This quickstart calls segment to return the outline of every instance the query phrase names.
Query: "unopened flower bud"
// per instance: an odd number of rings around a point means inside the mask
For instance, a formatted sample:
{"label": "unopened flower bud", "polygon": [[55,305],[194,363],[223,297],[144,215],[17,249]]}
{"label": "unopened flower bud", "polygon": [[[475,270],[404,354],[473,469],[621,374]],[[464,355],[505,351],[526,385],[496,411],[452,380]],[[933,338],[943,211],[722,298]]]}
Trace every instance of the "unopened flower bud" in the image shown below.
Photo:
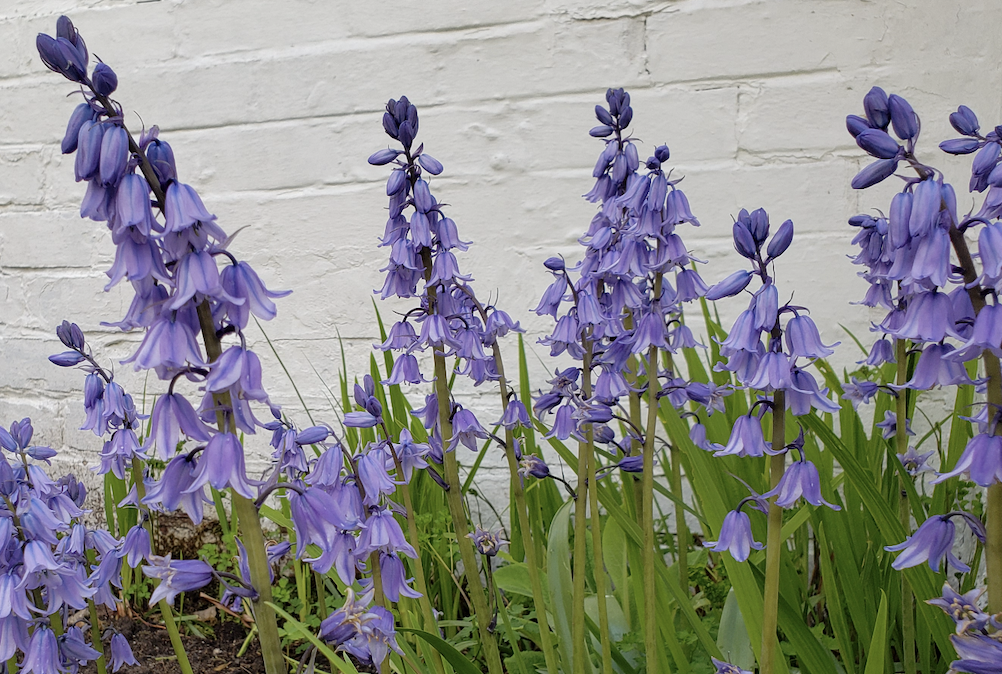
{"label": "unopened flower bud", "polygon": [[384,149],[374,153],[367,159],[370,164],[379,166],[384,165],[394,160],[400,154],[400,150],[388,149]]}
{"label": "unopened flower bud", "polygon": [[780,227],[769,243],[767,249],[767,253],[770,259],[775,259],[787,250],[792,241],[794,230],[792,220],[787,219]]}
{"label": "unopened flower bud", "polygon": [[967,106],[961,105],[956,112],[950,114],[949,119],[952,126],[959,133],[966,136],[974,136],[978,133],[979,127],[978,119],[973,111]]}
{"label": "unopened flower bud", "polygon": [[891,120],[889,110],[887,93],[879,87],[874,86],[864,97],[863,103],[866,116],[871,126],[875,128],[886,129]]}
{"label": "unopened flower bud", "polygon": [[888,97],[888,107],[890,112],[892,125],[896,135],[903,140],[913,139],[918,135],[919,129],[917,116],[909,103],[903,98],[897,95],[893,94]]}
{"label": "unopened flower bud", "polygon": [[94,89],[99,95],[108,96],[117,89],[118,81],[117,74],[106,64],[102,62],[96,65],[92,74],[92,82]]}
{"label": "unopened flower bud", "polygon": [[735,222],[732,229],[734,244],[735,248],[739,254],[748,259],[754,259],[756,255],[756,247],[755,242],[750,232],[744,223],[739,220]]}

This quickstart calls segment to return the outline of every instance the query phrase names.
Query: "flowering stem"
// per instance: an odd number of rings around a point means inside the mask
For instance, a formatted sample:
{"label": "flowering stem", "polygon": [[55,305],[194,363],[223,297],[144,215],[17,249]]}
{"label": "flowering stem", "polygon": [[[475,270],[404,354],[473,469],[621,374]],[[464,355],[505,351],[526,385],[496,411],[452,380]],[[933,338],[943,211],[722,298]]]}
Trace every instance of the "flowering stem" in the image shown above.
{"label": "flowering stem", "polygon": [[[687,557],[690,537],[684,510],[681,506],[683,495],[683,484],[681,470],[681,452],[675,444],[670,444],[669,448],[671,460],[672,480],[672,491],[678,500],[674,505],[677,557],[676,564],[678,568],[680,586],[683,590],[685,595],[689,596],[689,581]],[[673,363],[669,354],[668,368],[673,369]]]}
{"label": "flowering stem", "polygon": [[[524,552],[532,590],[537,622],[540,633],[540,640],[548,672],[558,672],[559,667],[548,622],[547,605],[540,575],[540,565],[537,559],[523,482],[518,472],[518,460],[515,454],[515,439],[512,430],[506,429],[505,437],[506,445],[506,454],[511,478],[510,487],[515,503]],[[499,378],[500,393],[503,405],[507,404],[510,392],[505,374],[500,348],[496,340],[492,346],[492,352]],[[474,298],[474,300],[483,315],[482,307]]]}
{"label": "flowering stem", "polygon": [[[232,506],[237,513],[238,524],[247,553],[251,576],[250,582],[258,593],[257,599],[253,600],[254,615],[267,674],[286,674],[287,670],[278,630],[276,615],[271,607],[272,599],[270,570],[265,547],[264,536],[258,512],[254,502],[231,490]],[[221,345],[216,333],[210,307],[206,299],[198,307],[198,315],[207,357],[210,362],[216,361],[222,353]],[[229,392],[214,395],[217,409],[232,408]],[[222,412],[217,412],[217,424],[221,432],[227,431],[227,422]],[[232,419],[229,430],[234,431]]]}
{"label": "flowering stem", "polygon": [[[445,358],[441,351],[434,352],[435,385],[439,410],[439,421],[443,447],[444,476],[449,487],[446,493],[447,499],[467,582],[467,591],[479,630],[481,644],[490,674],[502,674],[503,670],[497,643],[492,633],[490,624],[492,616],[478,571],[477,557],[471,539],[467,537],[469,529],[455,451],[448,451],[448,445],[452,439],[451,402]],[[435,297],[433,288],[429,288],[429,301]]]}
{"label": "flowering stem", "polygon": [[[414,517],[415,512],[409,487],[401,461],[384,423],[382,427],[394,462],[396,479],[402,482],[399,486],[402,494],[405,508],[409,542],[418,556],[413,566],[416,589],[421,595],[419,602],[422,612],[425,630],[436,634],[437,624],[428,594],[426,581],[420,555],[420,539]],[[430,648],[431,654],[431,660],[437,672],[444,674],[444,667],[439,652]]]}
{"label": "flowering stem", "polygon": [[[766,555],[762,639],[760,655],[760,674],[773,674],[778,651],[777,627],[780,563],[783,540],[781,534],[783,510],[773,499],[769,506]],[[785,471],[785,391],[776,390],[773,397],[773,409],[772,450],[777,453],[770,458],[771,488],[776,489]]]}
{"label": "flowering stem", "polygon": [[96,649],[101,654],[96,661],[96,666],[98,674],[107,674],[106,662],[99,619],[96,607],[92,599],[87,599],[91,626],[91,631],[92,647]]}
{"label": "flowering stem", "polygon": [[[181,640],[171,606],[165,598],[157,603],[166,629],[177,658],[182,674],[193,674],[192,668]],[[146,495],[142,462],[134,456],[132,462],[132,473],[137,495],[137,501],[141,504]],[[147,518],[145,525],[150,535],[151,542],[153,540],[152,519]],[[92,614],[92,622],[96,617],[96,610],[91,602]]]}
{"label": "flowering stem", "polygon": [[[589,464],[592,459],[592,446],[587,442],[579,442],[578,449],[577,482],[574,512],[574,537],[572,597],[572,638],[573,672],[584,672],[588,655],[585,630],[584,609],[585,580],[587,559],[586,543],[587,537],[586,521],[588,500],[587,496],[589,491],[593,486],[589,481]],[[592,350],[591,342],[586,337],[583,341],[584,351],[582,373],[583,377],[590,370]]]}
{"label": "flowering stem", "polygon": [[[644,597],[644,634],[646,661],[651,672],[657,672],[657,638],[656,573],[655,560],[657,549],[653,520],[653,495],[654,445],[658,412],[657,386],[658,358],[658,347],[653,345],[649,347],[646,369],[647,380],[648,414],[643,449],[641,511],[644,540],[643,557],[643,585],[646,589]],[[656,302],[660,297],[662,288],[662,274],[658,273],[655,277],[653,296]]]}
{"label": "flowering stem", "polygon": [[[905,575],[901,573],[902,622],[904,666],[905,674],[916,674],[915,650],[915,622],[913,593]],[[900,389],[896,398],[896,418],[895,437],[896,453],[904,455],[908,449],[907,424],[907,402],[906,389]],[[905,340],[895,339],[896,373],[896,385],[903,386],[907,380],[907,346]],[[903,476],[900,477],[901,487],[899,499],[899,516],[905,532],[910,530],[910,509]]]}
{"label": "flowering stem", "polygon": [[[985,548],[988,613],[1002,611],[1002,484],[995,482],[987,489],[986,518],[986,541]],[[986,306],[978,279],[978,275],[964,235],[955,225],[951,225],[949,234],[976,316]],[[998,357],[986,349],[982,356],[987,381],[986,386],[990,420],[1002,410],[1002,370]],[[1002,434],[1002,424],[989,424],[995,435]]]}

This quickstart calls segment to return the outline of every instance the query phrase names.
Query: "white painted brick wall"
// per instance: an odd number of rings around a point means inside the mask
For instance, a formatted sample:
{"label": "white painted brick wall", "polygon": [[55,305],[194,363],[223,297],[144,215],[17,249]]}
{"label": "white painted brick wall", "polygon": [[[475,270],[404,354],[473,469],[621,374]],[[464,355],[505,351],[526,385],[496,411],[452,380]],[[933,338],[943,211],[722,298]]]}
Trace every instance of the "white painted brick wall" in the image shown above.
{"label": "white painted brick wall", "polygon": [[[935,143],[952,135],[946,116],[962,102],[973,107],[987,126],[1001,117],[1002,73],[993,50],[1002,2],[815,0],[508,0],[504,2],[295,0],[5,0],[0,5],[0,298],[0,424],[30,414],[40,439],[67,450],[60,461],[78,470],[95,463],[96,438],[77,429],[82,419],[80,375],[51,366],[45,357],[59,349],[53,330],[64,317],[82,325],[103,361],[124,359],[138,340],[99,326],[124,314],[131,297],[124,290],[102,291],[113,250],[103,226],[76,217],[83,188],[72,181],[72,159],[58,154],[58,143],[75,100],[64,97],[73,87],[41,66],[33,45],[36,32],[53,32],[57,15],[68,12],[94,52],[116,69],[129,126],[157,123],[176,150],[182,179],[193,184],[227,230],[249,225],[232,246],[275,288],[293,288],[268,330],[312,409],[327,409],[320,377],[334,386],[340,369],[340,333],[352,375],[366,371],[374,330],[371,289],[380,286],[384,252],[374,247],[384,221],[383,169],[370,167],[364,159],[385,144],[379,113],[387,98],[407,94],[422,110],[421,138],[447,170],[432,186],[475,247],[460,260],[483,294],[497,291],[504,306],[528,328],[531,345],[550,325],[529,312],[549,279],[540,262],[555,252],[577,257],[577,239],[594,210],[579,197],[591,187],[590,171],[601,144],[586,135],[608,86],[626,86],[633,94],[636,133],[648,150],[665,141],[703,228],[686,236],[696,255],[710,260],[703,274],[709,282],[726,276],[738,262],[729,242],[731,217],[742,207],[765,207],[777,222],[792,217],[799,236],[778,270],[782,286],[811,308],[827,338],[844,340],[836,362],[847,366],[858,357],[839,324],[868,340],[868,310],[848,304],[864,291],[850,263],[848,215],[886,205],[894,184],[859,195],[847,183],[865,161],[844,129],[844,115],[860,111],[862,96],[873,83],[907,96],[924,120],[923,154],[946,169],[963,192],[968,166],[937,153]],[[258,335],[250,333],[267,364],[267,385],[292,416],[304,420],[291,388]],[[468,403],[497,414],[489,391],[466,394]],[[118,374],[138,396],[144,379],[117,365]],[[248,442],[261,468],[265,437]],[[725,320],[741,309],[735,302],[721,304]],[[485,463],[503,485],[497,456]]]}

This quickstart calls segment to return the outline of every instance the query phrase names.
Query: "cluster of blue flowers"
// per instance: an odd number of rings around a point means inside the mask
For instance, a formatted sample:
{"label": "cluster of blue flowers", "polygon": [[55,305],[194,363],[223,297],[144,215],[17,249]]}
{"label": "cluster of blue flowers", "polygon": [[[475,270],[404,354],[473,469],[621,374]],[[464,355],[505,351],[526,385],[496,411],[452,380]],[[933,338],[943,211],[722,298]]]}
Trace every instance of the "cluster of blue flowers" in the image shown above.
{"label": "cluster of blue flowers", "polygon": [[[81,86],[82,101],[73,112],[61,147],[64,153],[76,153],[75,179],[89,182],[80,215],[107,224],[117,249],[107,289],[126,279],[136,292],[125,318],[110,324],[123,330],[144,329],[141,345],[124,363],[155,372],[169,386],[152,407],[149,436],[141,442],[141,422],[131,398],[92,357],[77,326],[64,323],[58,335],[70,350],[50,358],[57,366],[85,368],[85,427],[106,440],[98,470],[124,480],[132,470],[133,491],[121,505],[138,507],[144,514],[121,542],[100,540],[94,577],[102,582],[71,595],[73,608],[81,608],[78,596],[96,596],[113,608],[116,603],[108,584],[119,587],[122,560],[159,582],[150,603],[221,580],[230,604],[257,598],[244,546],[238,542],[240,577],[225,577],[202,560],[173,560],[153,553],[146,512],[182,509],[196,524],[202,520],[207,485],[261,503],[274,489],[286,489],[297,536],[297,555],[308,560],[322,574],[333,568],[347,585],[372,582],[358,577],[371,555],[381,568],[387,599],[412,596],[398,553],[414,556],[394,517],[390,496],[397,482],[387,474],[395,450],[408,476],[429,449],[402,436],[395,449],[385,441],[351,454],[325,425],[298,430],[284,418],[263,387],[260,358],[248,347],[244,332],[252,315],[265,321],[276,317],[275,299],[289,293],[269,291],[250,265],[229,253],[230,240],[192,187],[179,181],[172,149],[155,126],[135,141],[124,126],[121,107],[109,98],[118,84],[113,70],[101,62],[88,75],[88,54],[83,40],[68,18],[59,18],[56,38],[39,34],[36,45],[45,65]],[[396,649],[391,614],[373,602],[372,589],[349,597],[344,609],[325,620],[321,634],[362,660],[383,661],[388,648]],[[273,466],[263,481],[248,477],[239,433],[252,434],[260,427],[272,432]],[[85,562],[72,574],[40,557],[44,575],[66,579],[55,593],[74,589],[69,578],[88,578]],[[370,381],[356,390],[356,400],[376,418],[380,417]],[[63,506],[64,525],[47,527],[52,545],[80,510]],[[201,400],[195,405],[177,389],[182,379],[200,384]],[[168,463],[157,480],[145,468],[153,455]],[[267,405],[274,420],[262,424],[254,414],[251,403]],[[345,635],[340,613],[357,613],[359,605],[369,607],[350,621],[355,630]],[[269,562],[276,562],[290,547],[281,543],[268,549]],[[43,587],[33,564],[29,583]],[[205,335],[206,358],[196,335]],[[309,457],[304,447],[316,449]]]}
{"label": "cluster of blue flowers", "polygon": [[[949,117],[952,125],[964,138],[946,141],[939,147],[953,154],[977,153],[972,170],[970,191],[990,191],[979,212],[959,217],[955,191],[939,171],[920,162],[914,154],[920,121],[908,102],[875,86],[864,98],[865,117],[848,116],[847,125],[860,147],[879,160],[861,172],[852,185],[863,189],[891,175],[899,162],[906,162],[916,175],[903,177],[904,187],[892,200],[888,217],[854,216],[849,223],[860,229],[853,241],[862,248],[853,261],[865,268],[860,274],[871,286],[861,304],[887,309],[887,315],[874,329],[886,336],[877,341],[864,363],[875,367],[895,360],[893,340],[909,340],[912,349],[922,351],[910,379],[895,390],[925,390],[938,386],[976,384],[983,393],[988,379],[971,380],[963,364],[982,357],[984,353],[1002,355],[1002,306],[997,305],[997,290],[1002,267],[1002,223],[990,221],[1002,213],[998,205],[1001,170],[996,171],[1002,146],[997,130],[981,137],[977,117],[964,105]],[[961,516],[982,543],[986,536],[980,519],[959,512],[930,516],[908,540],[887,549],[902,552],[893,565],[900,569],[927,562],[937,572],[945,559],[951,567],[967,572],[970,568],[951,554],[955,533],[951,518]],[[961,474],[984,488],[1002,479],[1002,438],[996,434],[999,410],[985,404],[971,420],[978,428],[953,470],[939,473],[933,484]],[[846,386],[846,396],[857,402],[868,402],[879,389],[876,383],[855,381]],[[967,229],[982,225],[977,244],[982,270],[977,272],[963,236]],[[912,449],[898,458],[909,463],[912,476],[929,469],[922,458]],[[889,173],[873,168],[886,162],[895,164]],[[894,424],[888,421],[885,438],[894,433]],[[889,134],[889,127],[903,144]]]}
{"label": "cluster of blue flowers", "polygon": [[751,263],[753,269],[737,271],[709,289],[706,298],[716,300],[743,293],[756,276],[762,285],[751,296],[749,307],[738,316],[726,339],[720,345],[720,353],[728,361],[717,365],[718,369],[731,371],[744,386],[764,394],[782,392],[782,396],[762,396],[749,412],[736,420],[727,444],[723,446],[706,441],[705,432],[698,425],[693,428],[692,438],[696,445],[719,456],[759,457],[796,450],[800,456],[785,472],[775,488],[761,495],[756,494],[744,499],[726,516],[717,540],[705,544],[708,549],[729,552],[738,561],[746,561],[752,549],[763,549],[752,537],[750,518],[740,510],[745,505],[764,513],[768,512],[766,499],[775,496],[775,504],[783,508],[793,508],[801,498],[813,505],[840,509],[822,498],[818,470],[803,454],[803,430],[795,442],[773,449],[765,440],[760,416],[768,409],[775,415],[785,415],[787,406],[794,416],[802,416],[816,410],[828,413],[838,411],[839,407],[806,369],[813,361],[832,355],[834,345],[824,345],[818,329],[803,306],[779,303],[779,292],[769,266],[790,247],[794,232],[793,222],[787,219],[769,239],[769,217],[763,209],[749,213],[742,209],[733,226],[733,240],[736,251]]}
{"label": "cluster of blue flowers", "polygon": [[[593,128],[590,135],[604,139],[605,146],[592,173],[596,183],[584,197],[599,207],[580,243],[585,249],[582,261],[569,268],[563,259],[553,256],[544,263],[554,278],[534,310],[557,320],[553,332],[541,341],[555,357],[565,352],[583,365],[556,372],[549,391],[539,396],[533,406],[540,418],[553,414],[552,429],[547,435],[562,440],[573,437],[583,442],[589,429],[595,442],[607,445],[617,453],[618,467],[628,472],[641,472],[643,460],[633,450],[643,442],[643,430],[634,427],[620,440],[608,423],[618,417],[617,404],[633,390],[627,378],[632,360],[638,359],[637,376],[645,373],[643,361],[653,348],[672,353],[699,345],[682,318],[682,305],[702,297],[707,287],[692,264],[699,261],[691,256],[678,231],[679,224],[699,225],[683,192],[662,166],[671,157],[668,146],[658,146],[641,169],[636,141],[627,132],[633,116],[629,93],[620,88],[606,92],[607,108],[597,104],[595,112],[600,125]],[[669,367],[650,373],[650,388],[658,400],[665,395],[678,408],[701,395]],[[578,383],[584,373],[590,381],[593,369],[599,372],[587,391]],[[571,278],[570,272],[578,272],[577,281]]]}
{"label": "cluster of blue flowers", "polygon": [[[84,522],[86,490],[71,473],[53,481],[42,467],[58,453],[50,447],[32,444],[33,428],[29,419],[13,422],[8,430],[0,426],[0,446],[4,451],[0,458],[0,513],[0,660],[9,661],[19,651],[25,655],[19,664],[20,671],[37,673],[74,672],[108,652],[98,643],[89,643],[79,624],[66,624],[67,612],[85,609],[92,603],[116,609],[115,587],[121,588],[120,567],[129,554],[126,544],[102,529],[92,529]],[[112,670],[116,672],[125,664],[137,663],[127,642],[119,633],[109,633]],[[83,339],[77,329],[71,337]]]}

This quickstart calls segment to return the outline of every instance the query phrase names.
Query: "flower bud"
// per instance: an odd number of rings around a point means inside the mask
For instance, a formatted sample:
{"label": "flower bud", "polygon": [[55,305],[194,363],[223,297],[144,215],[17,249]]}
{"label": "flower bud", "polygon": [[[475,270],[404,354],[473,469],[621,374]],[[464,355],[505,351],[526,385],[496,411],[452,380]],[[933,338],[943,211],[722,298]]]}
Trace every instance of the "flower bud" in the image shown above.
{"label": "flower bud", "polygon": [[856,137],[863,131],[871,128],[868,121],[865,119],[856,115],[848,115],[846,118],[846,125],[847,129],[852,136]]}
{"label": "flower bud", "polygon": [[[629,126],[633,116],[633,108],[628,106],[621,112],[619,122],[620,129],[624,129]],[[628,100],[628,94],[626,94]]]}
{"label": "flower bud", "polygon": [[318,443],[324,441],[330,434],[329,429],[323,426],[313,426],[298,433],[296,437],[296,443],[300,445],[306,445]]}
{"label": "flower bud", "polygon": [[956,155],[969,154],[977,150],[980,146],[980,142],[974,138],[961,138],[957,139],[952,139],[944,141],[939,144],[940,149],[947,153]]}
{"label": "flower bud", "polygon": [[77,350],[82,350],[85,345],[84,335],[78,325],[64,320],[56,330],[57,336],[63,344],[69,348]]}
{"label": "flower bud", "polygon": [[866,116],[871,126],[875,128],[886,129],[890,121],[890,115],[887,94],[879,87],[874,86],[864,97],[863,104]]}
{"label": "flower bud", "polygon": [[177,176],[176,167],[173,152],[171,146],[165,141],[155,139],[148,146],[146,150],[147,157],[150,162],[159,181],[162,186],[172,180],[176,180]]}
{"label": "flower bud", "polygon": [[107,187],[117,184],[124,173],[129,156],[129,147],[128,132],[122,127],[115,125],[106,130],[102,139],[99,167],[99,176],[102,184]]}
{"label": "flower bud", "polygon": [[896,135],[903,140],[915,139],[919,132],[918,118],[911,106],[905,99],[897,95],[893,94],[888,97],[888,107],[890,112],[893,129]]}
{"label": "flower bud", "polygon": [[66,351],[59,354],[49,356],[49,360],[54,364],[61,367],[71,367],[76,365],[85,360],[85,357],[80,353],[76,351]]}
{"label": "flower bud", "polygon": [[440,175],[444,169],[443,164],[429,155],[423,153],[417,157],[418,163],[429,173],[433,175]]}
{"label": "flower bud", "polygon": [[65,134],[61,144],[61,150],[63,154],[68,154],[74,152],[77,148],[79,132],[84,122],[93,120],[94,115],[93,111],[88,103],[80,103],[74,110],[69,120]]}
{"label": "flower bud", "polygon": [[117,76],[111,68],[106,64],[102,62],[96,65],[92,74],[92,83],[96,92],[102,96],[108,96],[114,92],[117,88],[118,82]]}
{"label": "flower bud", "polygon": [[756,247],[755,242],[750,232],[744,223],[738,221],[734,223],[732,230],[733,234],[734,246],[738,253],[744,257],[751,260],[755,259],[756,253]]}
{"label": "flower bud", "polygon": [[888,134],[884,131],[879,129],[868,129],[863,131],[856,136],[856,141],[859,146],[870,155],[880,159],[891,159],[897,156],[901,149],[898,143]]}
{"label": "flower bud", "polygon": [[565,263],[563,259],[559,257],[550,257],[543,263],[545,267],[551,271],[561,271],[565,269]]}
{"label": "flower bud", "polygon": [[384,165],[394,160],[400,154],[400,150],[389,149],[385,149],[373,153],[368,159],[368,164],[379,166]]}
{"label": "flower bud", "polygon": [[596,118],[604,125],[609,126],[613,126],[613,119],[611,114],[605,108],[600,105],[596,105],[595,110]]}
{"label": "flower bud", "polygon": [[606,125],[600,125],[590,129],[589,134],[593,137],[601,138],[606,137],[611,135],[614,131],[613,127]]}
{"label": "flower bud", "polygon": [[769,224],[768,215],[764,209],[760,208],[753,211],[750,215],[750,225],[748,228],[757,245],[764,243],[769,234]]}
{"label": "flower bud", "polygon": [[872,186],[884,180],[893,174],[897,167],[898,159],[883,159],[872,163],[860,171],[851,182],[852,189],[864,189]]}
{"label": "flower bud", "polygon": [[736,295],[745,289],[749,283],[753,274],[749,271],[742,270],[734,273],[708,289],[705,295],[706,300],[713,301]]}
{"label": "flower bud", "polygon": [[794,230],[792,220],[787,219],[780,227],[769,243],[767,250],[768,258],[775,259],[788,249],[792,241]]}
{"label": "flower bud", "polygon": [[105,129],[104,125],[98,122],[85,121],[81,126],[78,136],[77,151],[75,159],[75,176],[77,181],[89,180],[97,175],[101,154],[101,147]]}
{"label": "flower bud", "polygon": [[978,133],[979,125],[976,115],[968,106],[961,105],[956,112],[950,114],[949,119],[951,124],[955,130],[965,136],[974,136]]}

